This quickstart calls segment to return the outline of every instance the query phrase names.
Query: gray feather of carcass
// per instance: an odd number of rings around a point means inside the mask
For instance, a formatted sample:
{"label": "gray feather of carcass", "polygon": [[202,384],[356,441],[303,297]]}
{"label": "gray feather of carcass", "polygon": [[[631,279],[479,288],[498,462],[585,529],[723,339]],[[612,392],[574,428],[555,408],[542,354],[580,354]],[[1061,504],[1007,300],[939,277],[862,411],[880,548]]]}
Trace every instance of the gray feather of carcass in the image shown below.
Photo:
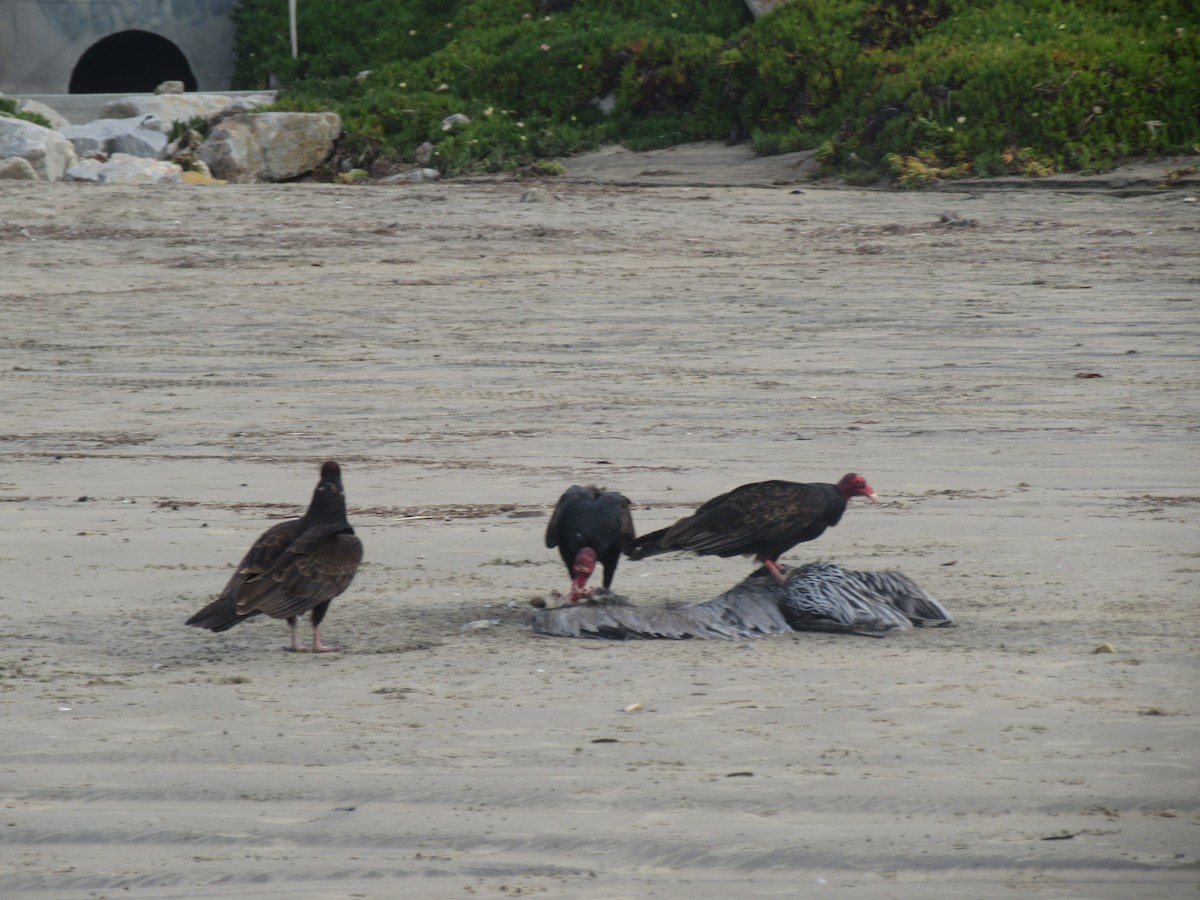
{"label": "gray feather of carcass", "polygon": [[815,563],[789,570],[786,584],[781,584],[762,568],[722,595],[702,602],[654,607],[637,606],[627,598],[601,590],[588,602],[535,611],[532,622],[534,632],[554,636],[625,640],[638,639],[738,639],[803,630],[831,631],[880,637],[892,631],[919,626],[953,626],[953,619],[937,600],[900,572],[856,572],[831,563]]}

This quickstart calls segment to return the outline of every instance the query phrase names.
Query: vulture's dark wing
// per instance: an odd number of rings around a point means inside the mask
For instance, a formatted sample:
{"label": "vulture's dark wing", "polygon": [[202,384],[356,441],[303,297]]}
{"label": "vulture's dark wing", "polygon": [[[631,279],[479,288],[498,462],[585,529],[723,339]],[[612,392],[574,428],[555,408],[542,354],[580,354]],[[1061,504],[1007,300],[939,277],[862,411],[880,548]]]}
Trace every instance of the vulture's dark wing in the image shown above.
{"label": "vulture's dark wing", "polygon": [[705,554],[726,556],[757,552],[760,546],[777,544],[795,532],[800,532],[824,517],[828,499],[817,486],[777,480],[745,485],[710,500],[700,507],[692,516],[682,519],[668,529],[662,543],[677,549],[686,549]]}
{"label": "vulture's dark wing", "polygon": [[619,545],[622,549],[632,544],[636,539],[636,533],[631,511],[631,501],[623,495],[617,494],[621,501],[620,518]]}
{"label": "vulture's dark wing", "polygon": [[594,497],[594,489],[586,488],[579,485],[571,485],[559,498],[547,526],[545,537],[546,548],[553,548],[559,546],[562,541],[562,530],[568,527],[572,515],[576,513],[581,503],[590,502]]}
{"label": "vulture's dark wing", "polygon": [[240,562],[222,593],[221,598],[236,604],[240,601],[246,583],[257,579],[278,562],[285,552],[302,535],[306,522],[302,519],[291,519],[279,523],[265,531],[256,541]]}
{"label": "vulture's dark wing", "polygon": [[311,526],[272,560],[269,565],[247,576],[239,592],[237,607],[239,615],[260,612],[275,618],[286,618],[303,614],[319,604],[337,597],[349,586],[361,562],[363,553],[361,542],[345,522]]}

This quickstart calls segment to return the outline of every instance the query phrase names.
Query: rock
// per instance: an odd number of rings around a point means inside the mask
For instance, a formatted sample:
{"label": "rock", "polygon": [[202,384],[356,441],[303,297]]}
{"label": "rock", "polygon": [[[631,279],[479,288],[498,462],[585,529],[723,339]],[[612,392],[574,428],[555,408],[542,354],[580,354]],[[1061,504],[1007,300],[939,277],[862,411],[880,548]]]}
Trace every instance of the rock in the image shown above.
{"label": "rock", "polygon": [[174,80],[170,80],[160,83],[153,92],[157,95],[170,94],[182,94],[185,90],[185,86],[182,81]]}
{"label": "rock", "polygon": [[214,179],[208,166],[202,160],[192,159],[185,171],[193,172],[202,176],[210,182],[215,182],[226,183],[218,179]]}
{"label": "rock", "polygon": [[778,7],[786,4],[789,0],[746,0],[746,5],[755,19],[759,18],[764,15],[771,12]]}
{"label": "rock", "polygon": [[456,113],[444,118],[441,123],[441,130],[446,131],[452,130],[456,125],[469,124],[471,120],[465,115],[460,113]]}
{"label": "rock", "polygon": [[971,218],[966,218],[959,216],[955,211],[945,211],[940,216],[937,224],[942,226],[961,227],[978,227],[978,220]]}
{"label": "rock", "polygon": [[608,116],[612,114],[616,107],[617,100],[615,91],[612,91],[603,97],[599,97],[593,98],[590,102],[600,110],[604,115]]}
{"label": "rock", "polygon": [[499,619],[480,619],[464,624],[461,628],[462,631],[484,629],[499,626],[501,623]]}
{"label": "rock", "polygon": [[254,111],[264,106],[271,105],[274,101],[274,96],[267,94],[235,98],[221,110],[222,114],[233,114]]}
{"label": "rock", "polygon": [[21,157],[12,157],[10,158],[0,159],[0,180],[37,180],[37,173],[29,162]]}
{"label": "rock", "polygon": [[523,192],[520,198],[520,203],[526,203],[539,202],[543,199],[542,194],[539,188],[534,187],[528,189]]}
{"label": "rock", "polygon": [[67,168],[75,162],[76,154],[71,143],[57,131],[20,119],[0,117],[0,159],[11,158],[23,158],[29,163],[39,180],[52,181],[60,180]]}
{"label": "rock", "polygon": [[183,182],[181,167],[174,163],[120,153],[115,153],[105,162],[92,159],[84,159],[67,169],[66,180],[102,184],[177,184]]}
{"label": "rock", "polygon": [[414,159],[418,166],[426,166],[433,157],[434,146],[431,142],[427,141],[418,146],[414,154]]}
{"label": "rock", "polygon": [[399,183],[417,183],[429,181],[437,181],[441,176],[439,170],[431,168],[420,168],[396,174],[380,179],[380,184]]}
{"label": "rock", "polygon": [[122,153],[134,156],[155,159],[161,158],[167,149],[168,139],[164,133],[161,120],[152,114],[120,119],[99,119],[83,125],[68,126],[60,131],[71,142],[78,156],[85,156],[98,153],[107,155]]}
{"label": "rock", "polygon": [[17,111],[22,112],[35,113],[41,115],[49,121],[52,128],[59,130],[70,125],[66,118],[49,106],[39,101],[30,99],[17,100]]}
{"label": "rock", "polygon": [[181,179],[183,183],[193,185],[219,185],[228,184],[224,180],[212,178],[206,169],[186,170],[182,172]]}
{"label": "rock", "polygon": [[274,94],[267,93],[234,99],[225,95],[185,93],[181,94],[162,94],[151,96],[131,96],[112,101],[102,107],[100,117],[118,119],[146,115],[156,115],[164,124],[164,131],[168,131],[174,122],[187,122],[196,117],[208,118],[236,106],[238,111],[261,107],[274,102]]}
{"label": "rock", "polygon": [[341,118],[335,113],[306,113],[274,112],[240,114],[222,121],[199,148],[197,157],[208,165],[214,177],[237,183],[284,181],[312,171],[331,155],[334,143],[341,133]]}

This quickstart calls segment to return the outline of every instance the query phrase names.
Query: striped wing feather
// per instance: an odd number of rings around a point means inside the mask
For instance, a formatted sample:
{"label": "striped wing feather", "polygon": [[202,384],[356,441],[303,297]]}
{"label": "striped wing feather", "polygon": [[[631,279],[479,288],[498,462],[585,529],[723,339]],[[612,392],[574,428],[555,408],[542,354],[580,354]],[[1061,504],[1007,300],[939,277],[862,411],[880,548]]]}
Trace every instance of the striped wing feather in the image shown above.
{"label": "striped wing feather", "polygon": [[713,555],[727,556],[762,552],[762,548],[792,542],[791,536],[800,534],[821,518],[825,508],[825,497],[810,485],[783,481],[768,481],[743,486],[706,502],[692,516],[682,519],[668,529],[662,541],[663,545]]}
{"label": "striped wing feather", "polygon": [[312,526],[289,542],[290,532],[277,526],[264,534],[247,555],[226,591],[236,590],[236,606],[239,616],[259,612],[278,619],[298,616],[339,595],[349,586],[362,559],[362,543],[344,523]]}

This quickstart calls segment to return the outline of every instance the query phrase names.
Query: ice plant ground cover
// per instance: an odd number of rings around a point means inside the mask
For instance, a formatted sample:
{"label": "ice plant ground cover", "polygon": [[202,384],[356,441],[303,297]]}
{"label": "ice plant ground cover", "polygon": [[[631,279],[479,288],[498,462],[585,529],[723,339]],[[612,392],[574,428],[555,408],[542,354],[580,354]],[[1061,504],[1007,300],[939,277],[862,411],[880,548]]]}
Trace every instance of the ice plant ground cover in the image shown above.
{"label": "ice plant ground cover", "polygon": [[[890,175],[906,187],[955,176],[1102,170],[1129,156],[1192,153],[1200,140],[1197,21],[1184,0],[1157,3],[1037,0],[1020,2],[796,0],[755,21],[740,0],[683,3],[666,0],[462,0],[446,3],[311,0],[299,5],[300,56],[292,59],[284,3],[247,0],[238,8],[238,88],[283,84],[281,108],[339,111],[348,128],[345,157],[358,167],[380,160],[411,161],[423,142],[433,144],[431,163],[446,174],[507,170],[615,142],[645,150],[700,139],[750,140],[763,155],[815,148],[825,171],[865,184]],[[470,120],[446,129],[442,123],[456,113]]]}

